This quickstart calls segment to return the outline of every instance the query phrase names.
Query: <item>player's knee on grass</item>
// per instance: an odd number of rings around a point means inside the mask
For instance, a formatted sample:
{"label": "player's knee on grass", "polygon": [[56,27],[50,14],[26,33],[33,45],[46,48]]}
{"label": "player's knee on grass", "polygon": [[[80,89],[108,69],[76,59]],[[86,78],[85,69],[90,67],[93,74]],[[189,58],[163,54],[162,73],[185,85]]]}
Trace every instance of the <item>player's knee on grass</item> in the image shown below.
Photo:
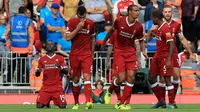
{"label": "player's knee on grass", "polygon": [[46,106],[44,104],[38,103],[36,105],[37,108],[44,108]]}
{"label": "player's knee on grass", "polygon": [[66,108],[66,104],[62,104],[58,105],[59,108],[62,109]]}
{"label": "player's knee on grass", "polygon": [[73,78],[73,82],[75,83],[79,83],[79,78],[81,77],[76,76],[74,77]]}
{"label": "player's knee on grass", "polygon": [[153,84],[157,82],[157,78],[156,75],[152,75],[150,73],[148,79],[150,84]]}

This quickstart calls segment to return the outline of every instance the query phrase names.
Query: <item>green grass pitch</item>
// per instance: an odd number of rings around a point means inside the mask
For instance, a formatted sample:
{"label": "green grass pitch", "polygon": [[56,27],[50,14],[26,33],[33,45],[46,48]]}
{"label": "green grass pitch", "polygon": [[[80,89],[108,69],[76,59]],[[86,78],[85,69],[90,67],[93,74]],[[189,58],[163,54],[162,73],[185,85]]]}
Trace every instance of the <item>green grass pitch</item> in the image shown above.
{"label": "green grass pitch", "polygon": [[80,105],[78,110],[75,111],[71,109],[72,107],[72,105],[68,105],[66,109],[60,109],[56,107],[53,105],[52,104],[50,109],[37,109],[34,104],[33,106],[32,104],[30,105],[0,105],[0,112],[200,112],[200,104],[188,105],[178,105],[179,108],[177,109],[152,109],[150,108],[154,105],[130,105],[132,106],[132,110],[127,111],[123,111],[114,109],[114,105],[106,105],[94,104],[94,106],[93,108],[89,110],[85,110],[85,106],[84,105]]}

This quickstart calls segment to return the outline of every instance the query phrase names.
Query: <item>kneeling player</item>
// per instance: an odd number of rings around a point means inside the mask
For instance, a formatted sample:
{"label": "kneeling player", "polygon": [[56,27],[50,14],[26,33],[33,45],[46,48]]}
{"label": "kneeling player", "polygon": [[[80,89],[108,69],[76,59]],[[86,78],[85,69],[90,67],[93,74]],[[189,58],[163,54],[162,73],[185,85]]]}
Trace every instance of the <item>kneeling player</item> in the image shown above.
{"label": "kneeling player", "polygon": [[52,99],[54,103],[54,104],[60,108],[66,108],[66,101],[64,93],[62,86],[61,76],[60,72],[65,73],[65,75],[68,71],[63,57],[56,54],[54,52],[56,46],[54,45],[56,44],[51,41],[49,41],[46,46],[47,55],[39,59],[39,64],[36,73],[36,77],[37,75],[38,77],[43,70],[43,85],[40,91],[36,101],[37,102],[36,107],[39,108],[44,108],[45,106],[49,107],[49,104]]}

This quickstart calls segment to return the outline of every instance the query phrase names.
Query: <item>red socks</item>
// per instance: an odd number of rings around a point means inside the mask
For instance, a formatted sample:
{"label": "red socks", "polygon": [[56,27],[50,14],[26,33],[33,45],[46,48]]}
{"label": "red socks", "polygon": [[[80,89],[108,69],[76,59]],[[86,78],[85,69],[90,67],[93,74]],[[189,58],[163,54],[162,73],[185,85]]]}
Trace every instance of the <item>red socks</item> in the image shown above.
{"label": "red socks", "polygon": [[132,93],[132,89],[134,85],[135,84],[131,84],[127,82],[124,88],[124,91],[119,104],[124,104],[124,103],[129,97],[129,95],[130,97]]}
{"label": "red socks", "polygon": [[121,98],[120,90],[120,86],[115,86],[114,90],[116,94],[118,100],[122,99]]}
{"label": "red socks", "polygon": [[161,101],[165,100],[166,88],[166,84],[159,83],[160,94],[160,98],[159,101]]}
{"label": "red socks", "polygon": [[174,101],[175,99],[179,85],[180,81],[178,80],[173,80],[173,83],[172,83],[174,87]]}
{"label": "red socks", "polygon": [[167,86],[168,93],[169,103],[170,104],[172,104],[173,106],[174,102],[174,86]]}
{"label": "red socks", "polygon": [[79,83],[77,83],[77,84],[73,82],[72,90],[74,98],[75,104],[79,104],[79,100],[80,88]]}
{"label": "red socks", "polygon": [[90,102],[91,95],[92,91],[91,86],[91,81],[85,81],[84,84],[84,93],[86,98],[86,102]]}

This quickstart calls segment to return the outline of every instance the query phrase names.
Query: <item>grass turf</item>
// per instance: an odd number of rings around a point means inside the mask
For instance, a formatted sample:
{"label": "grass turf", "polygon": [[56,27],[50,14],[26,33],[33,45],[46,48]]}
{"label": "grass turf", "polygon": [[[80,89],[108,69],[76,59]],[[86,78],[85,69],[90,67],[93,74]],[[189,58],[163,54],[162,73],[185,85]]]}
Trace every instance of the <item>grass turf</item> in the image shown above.
{"label": "grass turf", "polygon": [[[114,105],[105,105],[95,104],[93,108],[89,110],[85,110],[85,106],[84,105],[80,105],[78,110],[75,111],[71,109],[72,107],[72,105],[68,105],[66,109],[60,109],[56,107],[53,105],[52,104],[50,109],[37,109],[34,104],[33,106],[32,104],[30,105],[0,105],[0,112],[87,112],[85,111],[92,112],[122,112],[121,110],[118,110],[114,109]],[[196,112],[200,112],[200,104],[195,104],[193,105],[178,105],[179,108],[177,109],[152,109],[150,108],[154,105],[131,105],[133,109],[125,112]]]}

